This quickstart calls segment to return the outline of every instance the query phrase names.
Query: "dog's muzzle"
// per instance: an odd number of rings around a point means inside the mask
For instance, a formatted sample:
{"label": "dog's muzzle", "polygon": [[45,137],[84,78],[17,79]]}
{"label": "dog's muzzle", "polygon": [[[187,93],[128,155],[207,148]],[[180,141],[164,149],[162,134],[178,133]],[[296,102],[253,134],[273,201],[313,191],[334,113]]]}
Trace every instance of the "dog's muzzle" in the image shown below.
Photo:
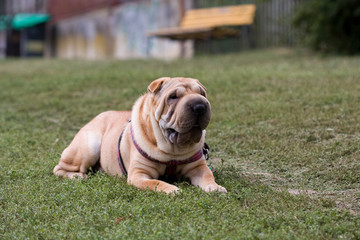
{"label": "dog's muzzle", "polygon": [[184,99],[180,104],[179,102],[176,110],[175,110],[173,115],[169,118],[169,116],[165,119],[170,119],[167,122],[161,118],[160,125],[163,129],[164,135],[168,138],[171,143],[178,144],[196,143],[200,141],[202,136],[203,132],[208,125],[210,121],[211,115],[211,108],[209,103],[205,97],[199,96],[192,96],[187,99]]}

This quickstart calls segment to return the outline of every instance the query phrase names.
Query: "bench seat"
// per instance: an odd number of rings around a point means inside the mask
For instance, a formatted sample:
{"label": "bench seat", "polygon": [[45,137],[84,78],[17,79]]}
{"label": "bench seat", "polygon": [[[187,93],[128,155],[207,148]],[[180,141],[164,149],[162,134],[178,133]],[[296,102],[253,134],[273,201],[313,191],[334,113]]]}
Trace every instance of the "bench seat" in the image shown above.
{"label": "bench seat", "polygon": [[251,25],[253,22],[256,8],[254,4],[246,4],[244,5],[198,9],[194,9],[186,11],[184,16],[181,21],[179,27],[161,29],[148,32],[148,36],[168,38],[175,40],[197,39],[220,38],[235,36],[239,36],[239,29],[230,27],[234,26]]}

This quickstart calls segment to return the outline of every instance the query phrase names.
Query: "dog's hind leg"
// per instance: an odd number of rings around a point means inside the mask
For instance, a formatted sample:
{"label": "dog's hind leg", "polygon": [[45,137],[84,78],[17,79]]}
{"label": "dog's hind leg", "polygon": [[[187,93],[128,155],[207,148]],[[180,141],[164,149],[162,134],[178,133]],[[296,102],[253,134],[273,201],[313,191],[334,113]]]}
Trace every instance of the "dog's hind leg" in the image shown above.
{"label": "dog's hind leg", "polygon": [[55,175],[65,178],[87,178],[87,173],[89,168],[93,166],[99,161],[102,136],[101,132],[90,131],[85,129],[81,129],[75,137],[71,143],[63,152],[60,159],[59,163],[55,167],[53,171]]}

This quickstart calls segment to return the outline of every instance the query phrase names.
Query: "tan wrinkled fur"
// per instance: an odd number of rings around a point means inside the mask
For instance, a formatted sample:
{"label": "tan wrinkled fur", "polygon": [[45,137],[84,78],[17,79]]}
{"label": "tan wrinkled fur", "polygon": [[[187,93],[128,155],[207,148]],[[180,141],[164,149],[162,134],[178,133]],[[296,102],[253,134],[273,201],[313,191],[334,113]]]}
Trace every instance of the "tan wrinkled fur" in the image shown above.
{"label": "tan wrinkled fur", "polygon": [[[140,154],[132,143],[128,121],[131,120],[135,138],[142,149],[154,158],[160,161],[183,160],[192,156],[202,148],[205,140],[205,130],[203,130],[199,142],[193,142],[192,138],[184,134],[187,138],[184,144],[171,143],[168,138],[164,135],[159,122],[165,119],[170,119],[166,124],[172,124],[172,128],[182,130],[181,124],[192,117],[185,110],[190,101],[202,101],[207,104],[205,89],[198,80],[189,78],[161,78],[152,82],[148,87],[148,91],[135,102],[132,111],[110,111],[101,113],[87,124],[78,132],[69,146],[63,151],[59,163],[54,169],[54,174],[66,178],[72,178],[76,177],[87,178],[87,170],[99,161],[102,170],[112,176],[123,176],[117,160],[117,144],[120,133],[124,130],[123,137],[120,146],[121,155],[128,173],[127,182],[141,189],[148,189],[169,193],[176,193],[179,189],[173,185],[157,179],[164,174],[166,165],[155,163],[145,158]],[[212,173],[206,164],[205,158],[203,156],[200,160],[188,164],[180,165],[176,168],[176,173],[190,179],[192,184],[201,188],[206,192],[215,191],[226,192],[226,189],[216,183]],[[176,104],[170,104],[168,98],[173,90],[182,97]],[[206,125],[210,119],[210,112],[208,118],[204,120]]]}

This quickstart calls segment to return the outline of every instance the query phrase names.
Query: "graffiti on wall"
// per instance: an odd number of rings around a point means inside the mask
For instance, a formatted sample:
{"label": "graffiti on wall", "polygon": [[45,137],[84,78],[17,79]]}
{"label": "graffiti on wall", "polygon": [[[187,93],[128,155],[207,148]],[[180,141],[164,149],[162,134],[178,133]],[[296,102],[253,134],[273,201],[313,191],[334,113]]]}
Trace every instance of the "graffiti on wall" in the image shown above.
{"label": "graffiti on wall", "polygon": [[155,29],[176,26],[179,19],[178,7],[175,1],[154,0],[145,2],[124,4],[116,14],[117,35],[118,39],[117,44],[118,50],[116,55],[120,58],[127,58],[132,56],[136,57],[161,56],[168,58],[174,57],[179,54],[179,44],[172,41],[147,37],[147,32]]}
{"label": "graffiti on wall", "polygon": [[112,9],[103,9],[83,15],[64,20],[58,23],[57,27],[58,31],[58,35],[57,56],[65,58],[82,58],[91,59],[114,58],[120,59],[153,57],[169,59],[179,57],[181,53],[180,43],[171,40],[151,38],[147,37],[147,32],[155,29],[178,26],[180,15],[178,9],[177,1],[165,0],[153,0],[151,1],[138,1],[134,3],[128,3],[117,6]]}
{"label": "graffiti on wall", "polygon": [[58,28],[57,55],[64,58],[76,58],[99,59],[108,57],[111,51],[106,43],[106,39],[108,39],[108,35],[106,31],[106,12],[103,10],[90,14],[65,20],[59,23],[57,27]]}

